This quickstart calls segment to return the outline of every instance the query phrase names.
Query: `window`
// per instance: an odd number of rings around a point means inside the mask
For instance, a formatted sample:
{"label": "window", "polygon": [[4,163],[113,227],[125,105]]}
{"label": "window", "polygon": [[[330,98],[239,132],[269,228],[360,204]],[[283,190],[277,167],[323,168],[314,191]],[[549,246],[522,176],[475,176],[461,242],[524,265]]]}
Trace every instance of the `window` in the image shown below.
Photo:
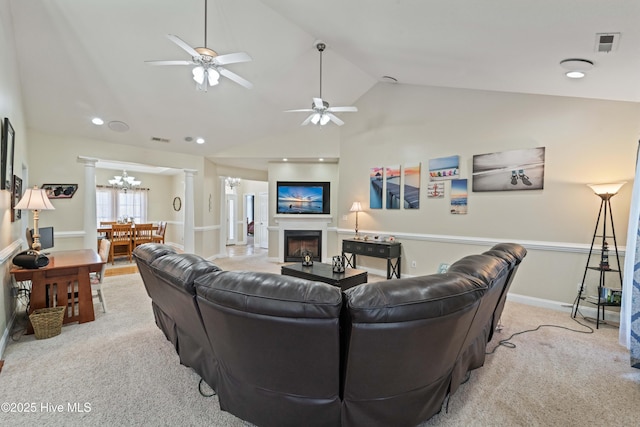
{"label": "window", "polygon": [[125,191],[107,187],[96,187],[96,208],[97,226],[103,221],[126,221],[130,219],[136,223],[143,223],[147,222],[147,207],[148,189],[138,189]]}

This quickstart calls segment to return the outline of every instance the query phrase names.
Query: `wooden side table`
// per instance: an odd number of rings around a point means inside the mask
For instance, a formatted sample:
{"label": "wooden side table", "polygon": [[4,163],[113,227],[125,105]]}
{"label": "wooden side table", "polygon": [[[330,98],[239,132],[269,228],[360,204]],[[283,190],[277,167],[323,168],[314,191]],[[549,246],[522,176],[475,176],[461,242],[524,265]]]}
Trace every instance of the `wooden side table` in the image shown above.
{"label": "wooden side table", "polygon": [[[32,285],[30,299],[30,313],[36,309],[57,306],[67,306],[63,323],[77,322],[82,323],[95,320],[89,272],[97,272],[101,270],[103,262],[95,250],[86,249],[78,250],[54,252],[49,255],[49,264],[45,267],[34,269],[26,269],[14,266],[10,271],[16,281],[31,281]],[[30,324],[27,333],[33,332]]]}

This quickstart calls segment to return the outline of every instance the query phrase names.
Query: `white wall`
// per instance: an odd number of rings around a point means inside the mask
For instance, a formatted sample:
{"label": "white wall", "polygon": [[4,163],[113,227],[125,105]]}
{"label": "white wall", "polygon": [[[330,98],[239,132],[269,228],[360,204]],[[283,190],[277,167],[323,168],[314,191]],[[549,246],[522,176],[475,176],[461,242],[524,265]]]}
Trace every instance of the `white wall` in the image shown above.
{"label": "white wall", "polygon": [[[402,85],[378,84],[357,103],[359,110],[342,129],[338,214],[340,234],[344,237],[352,236],[354,217],[347,212],[353,200],[362,200],[366,211],[359,215],[360,231],[372,233],[395,234],[403,244],[403,272],[409,275],[433,273],[441,262],[452,262],[464,255],[484,250],[495,242],[511,241],[524,243],[530,250],[511,291],[531,297],[571,303],[576,294],[577,283],[581,281],[596,221],[600,200],[585,184],[595,182],[628,181],[627,185],[611,201],[619,246],[624,246],[637,143],[640,130],[640,104],[583,99]],[[543,190],[530,191],[473,193],[471,189],[472,155],[546,146],[545,184]],[[369,210],[368,174],[371,167],[422,162],[421,205],[419,210]],[[428,159],[459,154],[461,161],[461,177],[469,180],[468,215],[449,214],[449,182],[445,187],[445,199],[426,199]],[[384,270],[383,260],[359,258],[372,269]],[[409,267],[415,259],[417,268]]]}
{"label": "white wall", "polygon": [[[0,60],[0,121],[8,117],[15,132],[14,175],[23,178],[22,167],[26,162],[28,143],[25,127],[25,122],[20,91],[20,80],[17,64],[13,36],[13,26],[8,0],[0,0],[0,52],[2,52]],[[21,221],[11,222],[11,190],[0,190],[0,354],[0,358],[9,338],[7,328],[12,319],[14,302],[10,295],[12,285],[9,273],[12,258],[21,249],[23,230]],[[29,213],[26,222],[32,218]]]}
{"label": "white wall", "polygon": [[[31,154],[29,158],[30,181],[34,184],[51,183],[83,183],[84,166],[76,160],[79,155],[107,160],[138,163],[154,166],[162,166],[177,169],[191,169],[197,171],[194,180],[195,228],[196,232],[195,251],[205,257],[217,256],[218,248],[217,244],[219,229],[215,224],[216,216],[210,216],[208,208],[208,195],[213,193],[213,200],[218,200],[218,188],[211,183],[211,179],[217,179],[216,165],[201,157],[161,151],[157,149],[134,147],[80,138],[58,136],[31,130],[29,134]],[[151,212],[152,220],[164,219],[168,221],[166,241],[182,246],[184,242],[183,232],[185,196],[184,191],[184,171],[167,179],[157,181],[149,176],[145,177],[149,183],[157,183],[159,188],[152,188],[154,206],[161,206],[159,214],[165,218],[155,218],[155,213]],[[56,228],[56,250],[81,247],[83,224],[83,206],[86,190],[80,185],[72,200],[53,200],[56,211],[42,211],[41,221]],[[177,212],[173,210],[173,197],[181,197],[183,207]],[[97,179],[103,179],[103,172],[96,172]],[[134,174],[141,178],[141,174]]]}

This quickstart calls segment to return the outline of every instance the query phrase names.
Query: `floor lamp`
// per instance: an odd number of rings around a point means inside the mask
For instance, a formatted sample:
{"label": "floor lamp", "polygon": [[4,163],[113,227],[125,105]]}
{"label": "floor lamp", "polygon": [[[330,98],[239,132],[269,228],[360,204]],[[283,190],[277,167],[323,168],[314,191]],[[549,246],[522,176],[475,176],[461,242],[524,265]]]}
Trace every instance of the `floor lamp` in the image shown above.
{"label": "floor lamp", "polygon": [[[616,301],[608,301],[604,299],[601,290],[606,288],[606,272],[618,272],[620,283],[622,286],[622,270],[621,270],[610,200],[626,182],[618,182],[620,183],[602,184],[587,184],[601,199],[601,202],[585,270],[580,288],[577,296],[573,313],[574,319],[577,314],[580,301],[583,297],[584,290],[588,271],[594,271],[599,273],[598,292],[597,301],[594,302],[597,308],[596,327],[599,326],[601,313],[604,322],[604,312],[605,306],[616,305],[621,305]],[[598,237],[601,237],[601,253],[600,262],[596,265],[591,265],[590,260]],[[609,246],[606,240],[608,238],[612,238],[617,264],[617,269],[612,269],[609,264],[608,255]],[[609,222],[611,230],[606,229]]]}
{"label": "floor lamp", "polygon": [[51,203],[45,189],[39,189],[36,185],[32,188],[27,189],[19,202],[13,209],[19,210],[17,209],[32,210],[34,223],[33,234],[33,241],[31,249],[38,252],[41,248],[40,237],[38,229],[39,215],[39,210],[54,210],[55,208]]}

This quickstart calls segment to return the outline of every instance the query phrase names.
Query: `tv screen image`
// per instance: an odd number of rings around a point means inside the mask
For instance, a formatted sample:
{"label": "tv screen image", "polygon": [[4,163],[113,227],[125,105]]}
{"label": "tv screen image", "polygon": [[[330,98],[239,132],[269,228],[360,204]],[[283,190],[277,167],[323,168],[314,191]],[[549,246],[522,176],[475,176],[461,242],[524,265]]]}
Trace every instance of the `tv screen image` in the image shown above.
{"label": "tv screen image", "polygon": [[288,183],[282,182],[277,182],[277,213],[282,214],[324,214],[328,213],[329,205],[329,190],[328,183],[300,183],[292,182]]}

